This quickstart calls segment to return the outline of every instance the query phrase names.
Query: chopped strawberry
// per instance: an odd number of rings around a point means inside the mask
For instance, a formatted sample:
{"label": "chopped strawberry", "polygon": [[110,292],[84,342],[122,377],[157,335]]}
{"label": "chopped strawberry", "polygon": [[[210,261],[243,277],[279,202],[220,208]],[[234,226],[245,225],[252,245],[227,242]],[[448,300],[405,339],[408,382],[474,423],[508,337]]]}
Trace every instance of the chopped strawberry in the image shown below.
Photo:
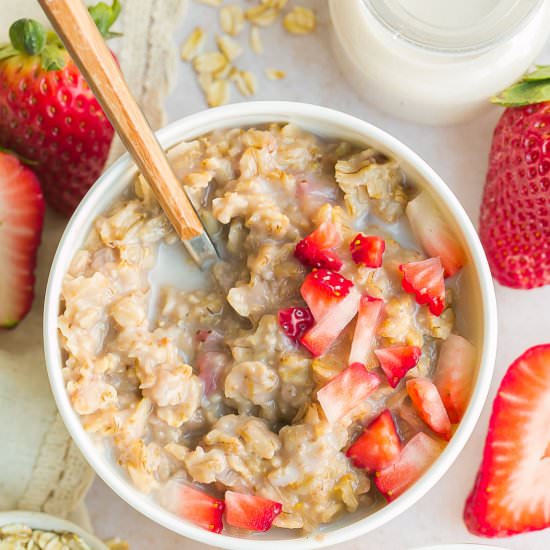
{"label": "chopped strawberry", "polygon": [[306,307],[290,307],[290,308],[279,310],[278,315],[279,324],[286,335],[295,342],[298,342],[304,333],[315,323],[311,311]]}
{"label": "chopped strawberry", "polygon": [[367,296],[363,296],[360,302],[358,315],[351,347],[348,364],[351,364],[356,362],[365,363],[368,356],[371,350],[376,329],[384,301]]}
{"label": "chopped strawberry", "polygon": [[353,287],[344,299],[333,305],[304,335],[300,341],[314,356],[320,356],[327,352],[336,339],[357,313],[361,296]]}
{"label": "chopped strawberry", "polygon": [[407,292],[415,295],[416,302],[419,304],[427,304],[430,311],[433,315],[439,316],[445,308],[445,287],[443,273],[444,272],[440,258],[430,258],[426,260],[399,265],[399,268],[403,275],[402,283],[403,289]]}
{"label": "chopped strawberry", "polygon": [[222,516],[225,506],[224,501],[213,497],[189,485],[181,485],[180,492],[180,504],[179,511],[181,516],[205,529],[219,534],[223,528]]}
{"label": "chopped strawberry", "polygon": [[225,494],[226,510],[226,520],[228,524],[238,528],[256,531],[266,531],[270,529],[274,520],[282,512],[282,504],[262,497],[233,492],[228,490]]}
{"label": "chopped strawberry", "polygon": [[464,251],[456,236],[443,218],[438,208],[430,197],[427,192],[421,192],[417,197],[408,203],[406,213],[414,233],[427,253],[431,256],[440,258],[445,272],[445,276],[453,276],[466,262]]}
{"label": "chopped strawberry", "polygon": [[350,244],[350,249],[353,261],[357,264],[362,264],[368,267],[377,268],[382,266],[382,257],[385,250],[385,240],[377,236],[367,236],[360,233],[353,238]]}
{"label": "chopped strawberry", "polygon": [[442,344],[436,369],[434,382],[440,394],[452,424],[459,423],[466,409],[470,395],[473,381],[476,355],[475,350],[471,343],[461,336],[452,333]]}
{"label": "chopped strawberry", "polygon": [[365,469],[370,472],[382,470],[392,465],[399,457],[401,449],[401,442],[392,416],[390,411],[386,409],[367,427],[355,442],[351,445],[346,453],[356,467]]}
{"label": "chopped strawberry", "polygon": [[421,349],[416,346],[408,346],[395,346],[377,349],[374,352],[380,363],[380,365],[386,376],[391,387],[394,388],[398,385],[400,381],[411,368],[415,367],[419,360],[421,355]]}
{"label": "chopped strawberry", "polygon": [[385,496],[388,501],[392,501],[400,495],[416,481],[420,478],[423,473],[430,467],[440,454],[443,448],[442,444],[420,431],[404,446],[398,459],[394,464],[376,473],[374,479],[375,484],[381,493]]}
{"label": "chopped strawberry", "polygon": [[348,295],[350,290],[353,286],[352,282],[341,275],[332,271],[324,269],[314,269],[311,273],[307,275],[300,290],[303,298],[317,321],[334,305]]}
{"label": "chopped strawberry", "polygon": [[408,381],[406,385],[407,392],[419,414],[426,424],[436,433],[448,441],[451,436],[451,423],[439,393],[435,385],[428,378],[415,378]]}
{"label": "chopped strawberry", "polygon": [[294,255],[302,264],[313,267],[322,268],[338,271],[342,266],[342,262],[338,256],[332,249],[340,245],[342,240],[341,235],[334,223],[325,220],[318,228],[309,235],[297,243],[295,250]]}
{"label": "chopped strawberry", "polygon": [[466,502],[464,513],[464,520],[469,531],[474,534],[487,537],[501,537],[550,527],[550,432],[548,428],[550,417],[550,344],[532,347],[512,363],[502,381],[493,405],[482,461],[474,487]]}
{"label": "chopped strawberry", "polygon": [[329,422],[335,422],[348,413],[356,406],[370,395],[380,384],[380,379],[374,372],[367,371],[365,367],[359,363],[355,363],[348,367],[329,382],[317,392],[317,398]]}

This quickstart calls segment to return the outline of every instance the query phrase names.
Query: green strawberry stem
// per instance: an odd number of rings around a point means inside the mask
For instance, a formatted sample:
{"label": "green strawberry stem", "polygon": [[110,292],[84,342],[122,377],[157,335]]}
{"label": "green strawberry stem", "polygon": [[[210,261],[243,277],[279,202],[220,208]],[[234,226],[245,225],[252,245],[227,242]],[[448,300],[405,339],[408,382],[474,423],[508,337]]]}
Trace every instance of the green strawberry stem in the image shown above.
{"label": "green strawberry stem", "polygon": [[516,107],[545,102],[550,101],[550,66],[536,66],[536,69],[530,73],[525,74],[522,79],[491,99],[493,103],[507,107]]}

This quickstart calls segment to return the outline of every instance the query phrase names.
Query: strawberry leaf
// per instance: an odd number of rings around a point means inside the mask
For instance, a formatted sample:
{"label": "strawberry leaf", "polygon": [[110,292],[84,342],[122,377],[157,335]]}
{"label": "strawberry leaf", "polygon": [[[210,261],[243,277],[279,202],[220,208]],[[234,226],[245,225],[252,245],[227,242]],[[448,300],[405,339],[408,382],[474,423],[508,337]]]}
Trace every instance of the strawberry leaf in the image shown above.
{"label": "strawberry leaf", "polygon": [[491,99],[493,103],[507,107],[515,107],[550,101],[550,79],[546,80],[521,81],[513,85]]}
{"label": "strawberry leaf", "polygon": [[526,74],[523,78],[524,81],[534,81],[550,79],[550,66],[537,65],[535,70],[530,73]]}
{"label": "strawberry leaf", "polygon": [[65,49],[56,44],[48,44],[43,50],[41,54],[41,66],[46,71],[55,71],[63,69],[66,63],[67,58],[67,54]]}
{"label": "strawberry leaf", "polygon": [[121,6],[119,0],[113,0],[111,7],[102,1],[97,4],[88,8],[88,10],[98,29],[105,39],[117,36],[120,36],[120,33],[114,33],[110,31],[111,26],[115,23],[121,11]]}
{"label": "strawberry leaf", "polygon": [[35,55],[40,53],[44,48],[46,41],[46,34],[41,23],[31,19],[19,19],[12,24],[9,30],[9,37],[14,48],[20,52],[30,55]]}

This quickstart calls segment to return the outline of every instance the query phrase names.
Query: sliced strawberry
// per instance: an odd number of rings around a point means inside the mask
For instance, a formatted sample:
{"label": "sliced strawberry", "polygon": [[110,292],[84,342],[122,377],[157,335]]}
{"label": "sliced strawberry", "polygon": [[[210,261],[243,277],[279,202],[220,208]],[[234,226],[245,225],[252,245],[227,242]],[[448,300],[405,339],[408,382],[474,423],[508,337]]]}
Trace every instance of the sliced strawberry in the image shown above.
{"label": "sliced strawberry", "polygon": [[12,328],[27,314],[31,307],[34,295],[35,270],[37,250],[40,242],[45,208],[44,201],[38,180],[31,170],[23,165],[15,156],[0,151],[0,257],[2,261],[2,271],[0,275],[0,328]]}
{"label": "sliced strawberry", "polygon": [[356,441],[351,445],[346,453],[356,467],[365,469],[370,472],[382,470],[392,465],[399,457],[401,449],[401,442],[392,416],[390,411],[386,409],[367,427]]}
{"label": "sliced strawberry", "polygon": [[313,316],[309,308],[295,307],[290,307],[290,308],[279,310],[278,315],[279,324],[286,335],[295,342],[298,342],[302,336],[314,323]]}
{"label": "sliced strawberry", "polygon": [[229,525],[243,529],[258,531],[266,531],[270,529],[274,520],[282,512],[282,504],[262,497],[244,494],[231,491],[226,491],[225,495],[226,509],[226,520]]}
{"label": "sliced strawberry", "polygon": [[391,346],[393,347],[381,348],[373,351],[380,363],[380,365],[386,376],[391,387],[394,388],[398,385],[400,381],[411,368],[415,367],[419,360],[421,355],[421,349],[416,346]]}
{"label": "sliced strawberry", "polygon": [[451,423],[439,393],[435,385],[428,378],[415,378],[408,381],[406,385],[407,392],[419,414],[426,424],[436,433],[442,436],[445,440],[449,440],[451,436]]}
{"label": "sliced strawberry", "polygon": [[385,250],[385,241],[381,237],[375,236],[367,236],[360,233],[353,238],[350,244],[350,249],[353,261],[357,264],[362,264],[368,267],[377,268],[382,266],[382,257]]}
{"label": "sliced strawberry", "polygon": [[374,481],[380,492],[385,496],[388,501],[392,501],[400,495],[416,481],[420,478],[423,473],[430,467],[437,458],[443,449],[443,445],[424,433],[418,433],[404,446],[398,459],[395,463],[387,468],[380,471],[375,474]]}
{"label": "sliced strawberry", "polygon": [[332,271],[324,269],[314,269],[311,273],[307,275],[300,290],[303,298],[311,311],[315,320],[318,320],[334,305],[348,295],[350,290],[353,286],[353,282],[341,275]]}
{"label": "sliced strawberry", "polygon": [[445,287],[443,273],[443,267],[439,258],[430,258],[425,260],[406,264],[401,264],[399,268],[403,274],[402,285],[405,291],[415,295],[416,302],[419,304],[427,304],[430,311],[433,315],[440,316],[445,307]]}
{"label": "sliced strawberry", "polygon": [[295,250],[294,255],[300,262],[307,266],[322,268],[338,271],[342,266],[342,262],[338,256],[332,249],[340,245],[342,240],[341,234],[335,224],[329,221],[325,221],[314,231],[309,235],[297,243]]}
{"label": "sliced strawberry", "polygon": [[380,379],[374,372],[367,371],[365,367],[359,363],[355,363],[348,367],[329,382],[317,392],[317,398],[329,422],[335,422],[348,413],[356,406],[370,395],[380,384]]}
{"label": "sliced strawberry", "polygon": [[320,356],[327,352],[336,339],[357,313],[361,296],[353,287],[345,298],[334,305],[321,317],[317,323],[304,334],[300,341],[314,356]]}
{"label": "sliced strawberry", "polygon": [[224,501],[213,497],[189,485],[181,485],[180,492],[180,502],[179,511],[181,516],[205,529],[219,534],[223,528],[222,517],[225,505]]}
{"label": "sliced strawberry", "polygon": [[452,333],[442,344],[434,378],[434,382],[440,394],[452,424],[458,423],[464,414],[469,400],[474,375],[476,354],[475,349],[470,342],[461,336]]}
{"label": "sliced strawberry", "polygon": [[550,432],[548,428],[550,420],[550,344],[532,347],[512,363],[502,381],[494,402],[482,461],[475,485],[465,505],[464,518],[468,530],[474,534],[487,537],[501,537],[550,527]]}
{"label": "sliced strawberry", "polygon": [[378,299],[367,296],[363,296],[360,302],[357,321],[354,332],[348,363],[351,364],[357,362],[364,364],[371,350],[376,329],[383,306],[383,301]]}
{"label": "sliced strawberry", "polygon": [[440,257],[446,276],[453,276],[466,262],[466,258],[462,247],[457,238],[449,226],[444,220],[438,208],[426,192],[422,192],[414,199],[407,204],[406,213],[414,233],[427,253],[434,257]]}

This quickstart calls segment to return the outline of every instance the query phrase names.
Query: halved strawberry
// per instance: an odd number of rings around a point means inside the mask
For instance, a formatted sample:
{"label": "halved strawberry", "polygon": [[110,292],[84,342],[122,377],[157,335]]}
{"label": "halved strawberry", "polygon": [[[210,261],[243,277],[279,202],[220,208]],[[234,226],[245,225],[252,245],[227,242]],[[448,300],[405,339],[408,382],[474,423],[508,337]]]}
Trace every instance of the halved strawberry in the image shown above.
{"label": "halved strawberry", "polygon": [[179,514],[183,517],[205,529],[219,534],[223,528],[222,516],[225,506],[224,501],[213,497],[196,488],[186,484],[181,486],[180,491],[180,499]]}
{"label": "halved strawberry", "polygon": [[314,269],[311,273],[306,276],[300,290],[302,296],[312,313],[315,320],[319,320],[331,307],[348,295],[350,290],[353,286],[352,281],[335,272],[324,269]]}
{"label": "halved strawberry", "polygon": [[386,409],[370,424],[348,449],[346,453],[356,467],[365,469],[370,472],[382,470],[392,465],[399,457],[401,450],[401,442],[392,416],[390,411]]}
{"label": "halved strawberry", "polygon": [[363,296],[361,299],[349,357],[348,364],[358,362],[364,364],[371,350],[376,329],[383,306],[383,301],[369,296]]}
{"label": "halved strawberry", "polygon": [[402,450],[398,460],[392,465],[387,468],[380,471],[375,474],[374,481],[380,492],[385,496],[388,501],[392,501],[400,495],[416,481],[420,478],[423,473],[430,467],[437,458],[443,449],[443,445],[423,432],[419,432],[409,440]]}
{"label": "halved strawberry", "polygon": [[314,356],[320,356],[327,352],[336,339],[357,313],[361,296],[354,288],[351,288],[348,295],[345,298],[334,305],[321,317],[317,323],[304,334],[300,341]]}
{"label": "halved strawberry", "polygon": [[0,257],[2,261],[2,270],[0,274],[0,328],[13,328],[30,310],[34,295],[35,270],[37,250],[40,243],[45,207],[40,185],[34,173],[22,164],[16,156],[0,151]]}
{"label": "halved strawberry", "polygon": [[445,271],[445,276],[453,276],[466,262],[465,253],[457,238],[449,226],[444,220],[437,206],[426,192],[421,192],[417,197],[408,203],[406,213],[413,231],[423,247],[430,256],[440,257]]}
{"label": "halved strawberry", "polygon": [[296,342],[298,342],[304,333],[315,323],[311,311],[306,307],[291,307],[289,308],[278,311],[278,322],[285,334],[291,339]]}
{"label": "halved strawberry", "polygon": [[402,346],[398,345],[374,350],[376,356],[380,363],[380,365],[386,376],[391,387],[394,388],[398,385],[400,381],[411,368],[415,367],[419,360],[421,355],[421,349],[416,346],[410,346],[406,345]]}
{"label": "halved strawberry", "polygon": [[329,422],[335,422],[348,413],[376,389],[380,383],[379,377],[374,373],[366,370],[364,366],[358,363],[351,365],[331,380],[322,388],[317,393],[317,398]]}
{"label": "halved strawberry", "polygon": [[380,237],[374,235],[368,236],[358,233],[353,239],[350,244],[350,249],[353,261],[357,264],[362,264],[368,267],[377,268],[382,266],[382,257],[385,250],[385,241]]}
{"label": "halved strawberry", "polygon": [[548,428],[550,420],[550,344],[531,347],[512,363],[502,381],[493,405],[482,461],[474,487],[466,502],[464,513],[464,520],[469,531],[477,535],[488,537],[501,537],[550,527],[550,432]]}
{"label": "halved strawberry", "polygon": [[399,265],[399,268],[403,275],[402,283],[403,289],[407,292],[415,295],[416,302],[419,304],[427,304],[430,311],[433,315],[440,316],[445,307],[445,287],[443,274],[444,272],[440,258],[430,258],[426,260]]}
{"label": "halved strawberry", "polygon": [[451,423],[439,393],[435,385],[428,378],[416,378],[408,380],[406,386],[407,392],[419,414],[426,424],[436,433],[442,436],[445,440],[449,440],[451,436]]}
{"label": "halved strawberry", "polygon": [[228,524],[238,528],[256,531],[266,531],[270,529],[274,519],[282,512],[282,504],[262,497],[233,492],[228,490],[225,494],[226,510],[226,520]]}
{"label": "halved strawberry", "polygon": [[441,345],[439,357],[434,378],[434,382],[439,392],[452,424],[459,423],[466,409],[469,399],[474,375],[476,354],[475,349],[470,342],[461,336],[452,333]]}
{"label": "halved strawberry", "polygon": [[329,221],[324,221],[318,228],[309,235],[297,243],[295,250],[294,255],[299,261],[305,265],[313,267],[322,268],[338,271],[342,266],[342,262],[338,256],[332,249],[340,245],[342,240],[342,236],[335,224]]}

